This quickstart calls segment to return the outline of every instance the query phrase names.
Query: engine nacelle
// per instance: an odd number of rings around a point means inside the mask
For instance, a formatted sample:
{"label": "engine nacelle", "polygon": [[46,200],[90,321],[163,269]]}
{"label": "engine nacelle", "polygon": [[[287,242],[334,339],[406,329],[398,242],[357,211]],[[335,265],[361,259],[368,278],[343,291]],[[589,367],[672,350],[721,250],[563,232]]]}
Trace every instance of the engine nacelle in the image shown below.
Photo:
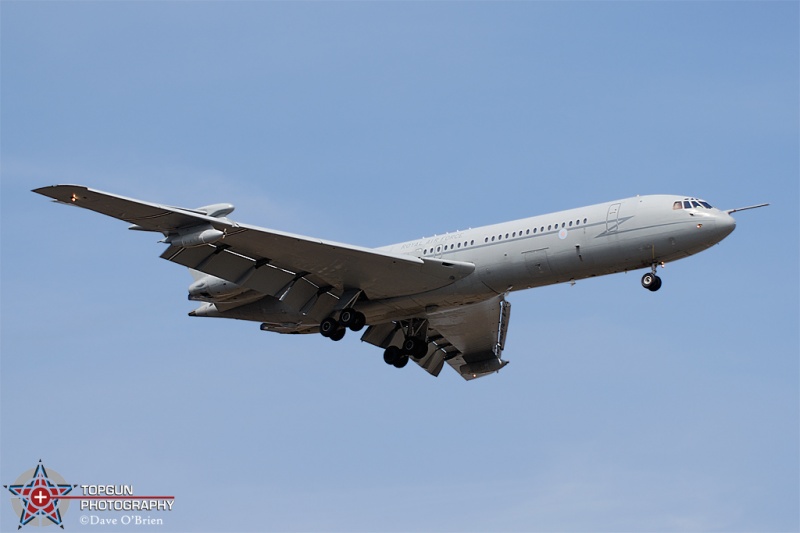
{"label": "engine nacelle", "polygon": [[193,231],[176,235],[170,235],[163,241],[175,246],[186,247],[194,247],[213,243],[224,237],[225,233],[210,226],[204,226]]}
{"label": "engine nacelle", "polygon": [[209,275],[208,275],[197,280],[189,286],[188,290],[189,294],[188,299],[196,301],[215,302],[228,301],[248,291],[248,289],[235,284],[229,281]]}

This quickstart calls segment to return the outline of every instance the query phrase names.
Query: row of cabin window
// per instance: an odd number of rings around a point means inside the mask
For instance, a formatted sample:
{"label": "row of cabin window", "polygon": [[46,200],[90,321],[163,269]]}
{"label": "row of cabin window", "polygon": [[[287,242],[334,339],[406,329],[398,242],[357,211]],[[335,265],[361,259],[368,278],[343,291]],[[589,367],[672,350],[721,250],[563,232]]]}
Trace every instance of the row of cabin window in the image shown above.
{"label": "row of cabin window", "polygon": [[[474,245],[474,240],[462,243],[444,245],[444,251],[470,246]],[[521,230],[518,232],[506,233],[504,238],[502,234],[497,236],[497,240],[512,238],[523,235],[523,231]],[[527,235],[541,233],[545,231],[545,225],[540,228],[527,229],[524,234]],[[561,222],[560,228],[573,227],[573,221]],[[579,226],[581,223],[586,224],[589,220],[585,217],[583,221],[579,220],[574,221],[574,226]],[[546,228],[550,232],[553,228],[558,229],[560,225],[557,224],[553,225],[548,225]],[[423,254],[434,253],[434,248],[429,249],[424,249]],[[485,242],[495,241],[495,236],[490,237],[486,237]],[[442,246],[437,246],[435,252],[437,253],[442,251]]]}
{"label": "row of cabin window", "polygon": [[[448,245],[444,245],[444,250],[452,250],[458,248],[465,248],[468,246],[474,245],[476,241],[472,240],[470,241],[466,241],[462,243],[457,243]],[[434,254],[434,249],[433,248],[429,249],[425,249],[423,252],[423,255],[427,255],[429,252]],[[438,246],[435,250],[437,252],[442,252],[442,246]]]}
{"label": "row of cabin window", "polygon": [[[485,238],[485,242],[493,242],[497,239],[498,241],[504,238],[515,238],[517,235],[522,236],[524,232],[520,231],[518,233],[514,232],[509,236],[508,232],[504,236],[499,234],[496,239],[494,236]],[[526,235],[541,233],[545,232],[545,225],[540,228],[527,229],[524,234]],[[560,228],[573,227],[573,221],[561,222]],[[559,223],[554,225],[549,225],[546,227],[547,231],[551,231],[553,229],[559,229]],[[574,225],[577,226],[581,224],[581,220],[574,221]],[[586,224],[589,219],[584,218],[582,223]]]}

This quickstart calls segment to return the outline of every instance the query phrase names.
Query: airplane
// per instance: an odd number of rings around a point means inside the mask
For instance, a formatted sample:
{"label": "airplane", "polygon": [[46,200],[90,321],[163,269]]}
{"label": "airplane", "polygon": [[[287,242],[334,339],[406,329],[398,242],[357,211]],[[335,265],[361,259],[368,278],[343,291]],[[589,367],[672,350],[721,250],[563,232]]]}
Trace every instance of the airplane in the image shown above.
{"label": "airplane", "polygon": [[446,362],[467,381],[500,371],[509,362],[502,359],[512,308],[506,298],[513,291],[647,268],[640,282],[645,289],[655,292],[663,286],[657,267],[694,255],[720,242],[735,229],[734,212],[764,207],[769,203],[721,211],[700,198],[669,195],[640,196],[409,241],[378,248],[366,248],[238,223],[227,217],[235,210],[233,204],[223,203],[188,209],[141,201],[77,185],[53,185],[32,190],[60,203],[81,207],[128,222],[131,230],[162,233],[167,247],[160,257],[188,268],[195,281],[188,287],[188,299],[201,303],[189,316],[229,318],[260,322],[260,330],[289,334],[317,333],[339,342],[348,330],[358,332],[367,327],[360,340],[383,349],[384,362],[400,369],[411,360],[436,377]]}

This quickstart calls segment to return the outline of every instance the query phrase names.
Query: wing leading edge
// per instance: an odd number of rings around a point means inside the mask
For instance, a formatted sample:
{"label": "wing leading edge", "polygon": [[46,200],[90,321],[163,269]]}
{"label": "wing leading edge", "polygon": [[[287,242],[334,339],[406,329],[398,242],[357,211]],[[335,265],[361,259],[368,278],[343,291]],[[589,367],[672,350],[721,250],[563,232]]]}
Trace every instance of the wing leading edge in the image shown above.
{"label": "wing leading edge", "polygon": [[[474,264],[400,254],[318,239],[234,222],[224,217],[209,216],[206,210],[181,208],[141,201],[76,185],[57,185],[37,189],[33,191],[63,203],[89,209],[133,224],[133,229],[163,233],[171,246],[162,254],[163,258],[255,290],[263,290],[272,295],[295,278],[308,280],[317,287],[339,295],[355,289],[363,291],[370,299],[381,299],[425,292],[448,285],[474,272]],[[220,212],[227,214],[234,209],[232,205]]]}
{"label": "wing leading edge", "polygon": [[[235,208],[227,203],[193,209],[182,208],[141,201],[76,185],[56,185],[33,190],[58,202],[91,210],[133,224],[129,229],[162,233],[168,246],[160,257],[274,298],[305,315],[330,314],[363,293],[370,300],[401,297],[430,291],[452,284],[475,271],[475,264],[401,254],[361,247],[237,223],[226,217]],[[411,333],[427,341],[427,352],[413,360],[433,375],[438,375],[446,362],[468,381],[498,371],[508,363],[501,359],[510,315],[510,304],[500,295],[485,301],[454,308],[426,312],[423,317],[369,326],[361,340],[383,347],[400,344]]]}

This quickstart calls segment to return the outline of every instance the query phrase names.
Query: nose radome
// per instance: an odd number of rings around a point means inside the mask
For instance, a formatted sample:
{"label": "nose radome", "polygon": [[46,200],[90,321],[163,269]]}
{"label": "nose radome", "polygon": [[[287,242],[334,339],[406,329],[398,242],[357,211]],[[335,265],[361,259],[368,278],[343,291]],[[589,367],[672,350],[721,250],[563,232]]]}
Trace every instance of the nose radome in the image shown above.
{"label": "nose radome", "polygon": [[724,212],[720,212],[715,218],[716,228],[720,235],[720,240],[724,238],[734,231],[736,226],[736,222],[734,218],[728,213]]}

